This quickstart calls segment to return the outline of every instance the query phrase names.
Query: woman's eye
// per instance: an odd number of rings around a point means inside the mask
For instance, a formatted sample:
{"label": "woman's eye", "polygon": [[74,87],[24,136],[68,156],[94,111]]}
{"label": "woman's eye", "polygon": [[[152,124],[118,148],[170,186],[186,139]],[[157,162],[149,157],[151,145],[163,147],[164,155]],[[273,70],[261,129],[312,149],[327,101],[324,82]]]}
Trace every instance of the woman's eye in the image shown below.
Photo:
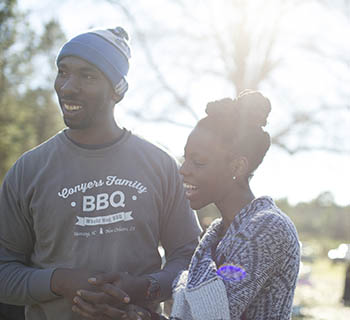
{"label": "woman's eye", "polygon": [[206,165],[205,164],[205,163],[200,161],[194,160],[193,159],[193,164],[198,167]]}

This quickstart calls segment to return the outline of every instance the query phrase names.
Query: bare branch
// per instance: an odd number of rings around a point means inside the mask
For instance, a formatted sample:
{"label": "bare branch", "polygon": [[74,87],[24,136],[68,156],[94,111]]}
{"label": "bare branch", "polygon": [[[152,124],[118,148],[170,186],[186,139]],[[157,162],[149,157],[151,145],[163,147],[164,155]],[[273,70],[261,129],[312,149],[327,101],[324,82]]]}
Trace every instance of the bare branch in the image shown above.
{"label": "bare branch", "polygon": [[297,153],[303,152],[314,151],[323,151],[342,154],[350,154],[350,150],[347,150],[343,148],[332,147],[324,146],[318,146],[314,145],[310,146],[300,145],[294,148],[290,148],[286,143],[284,143],[278,139],[275,139],[273,136],[271,139],[272,144],[280,148],[288,153],[288,154],[293,155]]}
{"label": "bare branch", "polygon": [[171,119],[167,117],[160,116],[149,118],[145,117],[143,113],[141,112],[132,110],[132,111],[129,112],[129,114],[141,120],[147,121],[150,122],[164,122],[180,127],[189,128],[193,128],[193,125],[185,124],[186,123],[176,121]]}
{"label": "bare branch", "polygon": [[150,48],[148,44],[147,37],[146,35],[139,26],[137,20],[125,6],[118,1],[118,5],[120,6],[124,13],[132,23],[135,29],[135,33],[144,50],[144,54],[146,55],[148,62],[152,69],[155,73],[164,90],[172,94],[179,107],[180,107],[188,111],[195,120],[199,119],[198,115],[195,112],[190,106],[185,98],[180,95],[176,90],[171,87],[160,70],[157,63],[154,60]]}
{"label": "bare branch", "polygon": [[[142,48],[148,64],[154,74],[160,90],[172,99],[171,103],[160,108],[160,112],[147,117],[151,108],[130,112],[133,116],[146,121],[169,123],[173,125],[189,128],[193,126],[171,118],[169,111],[171,105],[175,105],[191,119],[198,120],[198,115],[195,109],[189,103],[192,99],[192,92],[184,93],[175,86],[171,82],[160,66],[156,43],[159,47],[170,39],[181,40],[181,45],[185,47],[183,54],[188,59],[178,59],[175,54],[172,67],[182,71],[186,74],[187,87],[182,84],[184,89],[191,87],[190,79],[195,83],[199,78],[215,82],[218,78],[232,87],[232,91],[237,93],[246,88],[259,89],[263,83],[272,84],[272,73],[280,67],[284,57],[274,49],[279,46],[284,31],[283,26],[285,17],[300,6],[310,3],[303,0],[285,1],[264,1],[232,0],[225,2],[226,15],[223,15],[223,21],[214,20],[215,13],[211,11],[207,3],[216,5],[215,1],[207,0],[198,1],[195,5],[185,0],[172,0],[171,5],[180,10],[184,18],[190,24],[183,23],[179,26],[157,25],[159,16],[155,15],[152,21],[152,13],[147,17],[152,27],[151,31],[147,31],[140,19],[134,15],[128,2],[120,0],[108,0],[119,6],[134,28],[134,36]],[[325,145],[306,145],[302,135],[313,130],[318,133],[326,132],[329,122],[325,123],[321,121],[328,113],[349,110],[349,104],[327,105],[320,103],[319,107],[311,109],[305,107],[305,112],[295,112],[285,111],[289,115],[288,124],[277,132],[272,138],[272,142],[290,154],[300,151],[319,150],[334,152],[349,152],[339,146],[334,147]],[[325,58],[337,58],[324,50],[320,50],[308,35],[298,40],[299,49],[311,51],[321,66]],[[202,19],[195,9],[206,7],[209,18]],[[288,137],[298,138],[302,143],[296,147],[291,147]],[[154,93],[146,102],[156,105],[158,94],[153,88]],[[343,60],[346,66],[350,64],[349,60],[345,54]],[[285,108],[293,105],[286,103]],[[257,15],[251,14],[256,9]],[[215,63],[211,63],[211,59],[215,59]],[[338,95],[343,90],[339,88]],[[322,0],[330,4],[329,0]],[[344,92],[345,97],[349,92]],[[177,119],[181,119],[177,114]]]}

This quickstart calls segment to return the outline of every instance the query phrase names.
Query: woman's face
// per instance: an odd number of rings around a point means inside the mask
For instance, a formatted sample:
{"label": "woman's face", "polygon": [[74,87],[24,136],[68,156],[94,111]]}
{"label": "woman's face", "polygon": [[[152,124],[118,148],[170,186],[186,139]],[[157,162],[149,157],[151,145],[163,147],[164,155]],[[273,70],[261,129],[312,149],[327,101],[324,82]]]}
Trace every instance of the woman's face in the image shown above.
{"label": "woman's face", "polygon": [[197,126],[189,136],[185,148],[184,162],[180,169],[180,173],[184,178],[184,184],[186,192],[186,196],[189,200],[192,208],[197,210],[211,203],[220,203],[230,191],[233,181],[230,166],[230,159],[228,147],[224,144],[220,138],[207,129]]}

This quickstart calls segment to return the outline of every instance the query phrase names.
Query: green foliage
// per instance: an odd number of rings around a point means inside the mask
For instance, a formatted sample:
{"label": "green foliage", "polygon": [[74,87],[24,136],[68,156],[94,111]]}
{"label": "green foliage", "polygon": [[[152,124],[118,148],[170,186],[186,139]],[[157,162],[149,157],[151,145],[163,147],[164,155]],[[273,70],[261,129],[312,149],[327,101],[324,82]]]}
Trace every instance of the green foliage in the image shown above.
{"label": "green foliage", "polygon": [[6,0],[0,7],[0,132],[0,180],[17,158],[25,151],[41,143],[60,129],[63,125],[53,94],[53,82],[56,72],[54,64],[56,54],[60,46],[64,41],[64,36],[57,21],[50,21],[45,25],[41,35],[34,32],[29,25],[26,14],[18,11],[16,0]]}
{"label": "green foliage", "polygon": [[294,206],[290,205],[286,199],[279,200],[277,203],[280,208],[293,220],[298,230],[301,239],[305,238],[308,239],[326,239],[326,243],[330,241],[330,239],[340,242],[350,243],[350,206],[339,206],[335,203],[331,193],[330,192],[326,192],[320,194],[317,198],[308,203],[300,203]]}
{"label": "green foliage", "polygon": [[[306,240],[313,243],[316,241],[320,250],[325,254],[331,249],[337,247],[340,242],[350,243],[350,206],[341,207],[336,204],[330,192],[325,192],[320,194],[317,198],[307,203],[299,203],[295,205],[291,205],[286,198],[275,201],[279,208],[289,216],[294,223],[298,231],[299,236],[302,241]],[[198,215],[201,225],[204,229],[216,218],[221,217],[218,210],[214,205],[210,205],[198,211]]]}

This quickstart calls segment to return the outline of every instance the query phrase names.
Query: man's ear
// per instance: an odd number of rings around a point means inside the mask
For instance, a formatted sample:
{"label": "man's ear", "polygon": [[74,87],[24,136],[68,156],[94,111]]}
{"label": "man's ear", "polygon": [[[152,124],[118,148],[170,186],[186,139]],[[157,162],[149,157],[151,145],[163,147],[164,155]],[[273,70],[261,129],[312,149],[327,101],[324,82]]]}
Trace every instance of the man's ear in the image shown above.
{"label": "man's ear", "polygon": [[119,95],[115,92],[113,90],[112,94],[111,99],[113,102],[113,104],[117,104],[118,102],[122,100],[123,97]]}
{"label": "man's ear", "polygon": [[246,157],[242,156],[238,157],[236,157],[231,160],[230,167],[232,177],[234,177],[238,178],[246,175],[248,172],[249,165],[248,160]]}

